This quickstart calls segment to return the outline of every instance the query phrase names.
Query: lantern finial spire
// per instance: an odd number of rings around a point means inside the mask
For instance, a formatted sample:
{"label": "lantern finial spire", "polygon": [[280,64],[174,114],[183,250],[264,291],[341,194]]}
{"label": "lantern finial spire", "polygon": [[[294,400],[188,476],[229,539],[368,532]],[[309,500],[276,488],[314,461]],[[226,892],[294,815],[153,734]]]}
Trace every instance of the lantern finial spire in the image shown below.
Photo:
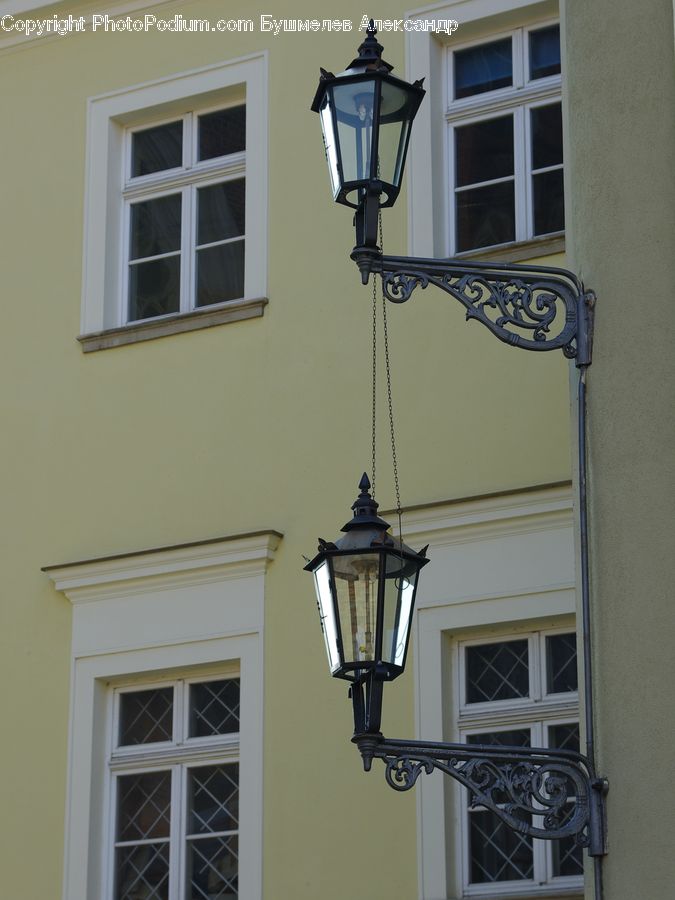
{"label": "lantern finial spire", "polygon": [[392,71],[393,66],[382,59],[383,46],[376,39],[377,30],[375,27],[374,20],[370,19],[365,39],[358,48],[358,57],[351,61],[347,67],[346,72],[350,73],[354,70],[363,71],[384,70],[388,72]]}

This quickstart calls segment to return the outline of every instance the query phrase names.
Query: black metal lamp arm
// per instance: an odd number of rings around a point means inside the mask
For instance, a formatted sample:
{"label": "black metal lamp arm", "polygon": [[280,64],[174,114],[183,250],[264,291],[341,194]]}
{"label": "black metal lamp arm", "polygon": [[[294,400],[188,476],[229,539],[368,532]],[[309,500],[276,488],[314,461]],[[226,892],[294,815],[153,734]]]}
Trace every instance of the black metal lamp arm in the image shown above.
{"label": "black metal lamp arm", "polygon": [[428,742],[385,738],[380,731],[382,696],[385,681],[376,670],[360,677],[349,689],[353,706],[355,731],[352,741],[359,747],[365,771],[370,771],[373,758],[381,759],[385,764],[385,778],[390,787],[398,791],[411,790],[422,771],[429,775],[436,769],[450,776],[469,790],[471,806],[482,806],[492,811],[511,829],[536,838],[551,840],[574,837],[579,846],[588,848],[589,855],[599,857],[607,853],[604,810],[607,781],[597,776],[592,760],[574,751],[539,748]]}
{"label": "black metal lamp arm", "polygon": [[465,307],[467,320],[475,319],[481,322],[500,340],[513,346],[535,351],[561,349],[566,357],[575,359],[577,367],[587,367],[591,362],[593,314],[595,295],[587,290],[574,274],[564,269],[533,266],[509,265],[459,260],[445,260],[383,255],[378,249],[366,246],[356,246],[350,256],[357,264],[365,285],[371,273],[382,276],[385,297],[396,304],[406,302],[418,286],[422,289],[434,285],[453,297]]}
{"label": "black metal lamp arm", "polygon": [[422,772],[429,774],[436,769],[450,776],[469,790],[471,806],[481,806],[491,810],[513,830],[536,838],[551,840],[574,837],[579,846],[588,848],[589,856],[605,855],[604,797],[607,783],[596,776],[590,761],[580,754],[561,750],[407,741],[384,738],[381,734],[361,733],[352,737],[361,752],[365,769],[369,771],[373,757],[384,761],[386,782],[395,790],[406,791],[412,788]]}

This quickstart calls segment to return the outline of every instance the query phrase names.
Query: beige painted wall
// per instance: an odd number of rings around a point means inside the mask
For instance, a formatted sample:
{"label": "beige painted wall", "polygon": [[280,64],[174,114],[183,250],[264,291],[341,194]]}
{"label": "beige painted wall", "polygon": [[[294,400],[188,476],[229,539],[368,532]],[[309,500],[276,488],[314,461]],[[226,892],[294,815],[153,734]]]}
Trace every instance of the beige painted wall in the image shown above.
{"label": "beige painted wall", "polygon": [[675,856],[667,822],[675,771],[673,712],[675,620],[673,615],[675,476],[673,398],[675,394],[675,356],[673,348],[672,286],[675,280],[675,194],[673,171],[675,156],[675,72],[673,54],[673,9],[670,0],[650,0],[646,3],[567,0],[564,13],[567,63],[568,171],[568,231],[571,265],[598,294],[594,362],[589,374],[590,508],[596,719],[600,770],[610,778],[608,805],[609,852],[604,865],[607,900],[667,900],[673,896]]}
{"label": "beige painted wall", "polygon": [[[312,555],[317,534],[330,538],[346,520],[360,474],[369,464],[369,297],[348,257],[353,241],[350,211],[332,205],[317,118],[309,109],[320,65],[337,71],[354,56],[357,35],[260,35],[74,34],[0,52],[0,116],[3,123],[0,228],[3,304],[0,330],[2,553],[3,586],[0,613],[0,704],[4,717],[0,755],[5,775],[0,822],[0,893],[15,900],[60,899],[69,684],[70,606],[40,570],[40,566],[268,528],[285,535],[269,574],[266,611],[264,876],[266,900],[335,900],[342,897],[409,900],[417,893],[414,797],[389,791],[380,773],[365,777],[350,742],[351,714],[343,685],[328,679],[309,575],[301,572],[302,554]],[[263,49],[270,50],[269,304],[262,318],[84,356],[79,346],[86,99],[91,96]],[[403,504],[414,504],[564,480],[569,477],[567,364],[560,355],[520,354],[494,340],[448,299],[428,291],[389,313]],[[384,723],[391,733],[413,733],[411,677],[390,688]],[[406,197],[384,221],[386,250],[405,252]],[[220,18],[222,3],[202,0],[162,5],[162,12]],[[295,0],[265,7],[271,14],[304,18],[318,14],[316,4]],[[390,508],[394,493],[387,481],[386,431],[382,421],[381,504]],[[385,55],[403,73],[403,36],[388,35]],[[338,12],[359,22],[363,6],[349,0]],[[232,1],[227,16],[249,17],[250,5]],[[387,14],[399,15],[404,8],[395,2]],[[58,7],[77,14],[78,5]]]}

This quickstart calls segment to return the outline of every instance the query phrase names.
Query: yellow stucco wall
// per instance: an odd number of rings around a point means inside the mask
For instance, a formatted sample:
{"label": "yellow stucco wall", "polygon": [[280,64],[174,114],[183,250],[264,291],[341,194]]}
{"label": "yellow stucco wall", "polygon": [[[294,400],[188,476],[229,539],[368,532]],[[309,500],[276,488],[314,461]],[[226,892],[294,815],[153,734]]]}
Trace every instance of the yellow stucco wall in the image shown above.
{"label": "yellow stucco wall", "polygon": [[666,900],[674,895],[675,857],[666,812],[675,775],[672,699],[675,671],[672,587],[674,579],[673,528],[675,497],[674,417],[675,363],[671,288],[675,271],[672,247],[675,230],[675,156],[673,7],[669,0],[651,0],[641,5],[635,27],[629,24],[637,10],[632,2],[566,0],[563,19],[568,62],[566,109],[570,134],[584,137],[567,143],[569,200],[567,204],[570,263],[598,293],[594,358],[588,381],[591,574],[593,604],[595,705],[599,770],[611,781],[607,804],[609,853],[604,862],[606,900]]}
{"label": "yellow stucco wall", "polygon": [[[365,776],[350,741],[351,713],[343,685],[328,678],[309,576],[301,572],[302,554],[312,555],[317,534],[331,538],[347,518],[359,476],[370,462],[370,288],[363,288],[348,255],[353,243],[351,212],[332,205],[317,118],[309,109],[320,65],[337,71],[354,56],[358,34],[263,35],[84,34],[38,41],[0,52],[0,119],[3,123],[0,225],[3,313],[0,331],[1,402],[2,592],[0,635],[3,786],[0,824],[1,896],[18,900],[59,900],[61,891],[69,687],[70,605],[39,569],[44,565],[269,528],[285,535],[268,574],[266,604],[264,875],[266,900],[335,900],[343,896],[408,900],[417,894],[415,800],[388,790],[380,774]],[[82,263],[86,103],[88,97],[263,49],[270,53],[269,303],[263,318],[85,355],[78,344]],[[389,313],[403,504],[409,505],[565,480],[570,476],[567,364],[560,354],[520,354],[494,340],[477,324],[465,325],[463,311],[445,296],[427,291]],[[385,727],[392,733],[413,733],[412,682],[408,675],[385,698]],[[244,2],[228,3],[227,17],[256,18],[260,11],[297,19],[333,14],[333,9],[295,0],[289,7],[273,3],[253,13]],[[384,219],[386,251],[406,252],[406,193]],[[204,1],[162,5],[162,15],[221,18],[222,3]],[[385,426],[382,418],[379,499],[384,508],[393,506]],[[385,35],[386,56],[403,75],[403,38]],[[359,22],[363,8],[349,1],[338,14]],[[58,8],[78,14],[77,4]]]}

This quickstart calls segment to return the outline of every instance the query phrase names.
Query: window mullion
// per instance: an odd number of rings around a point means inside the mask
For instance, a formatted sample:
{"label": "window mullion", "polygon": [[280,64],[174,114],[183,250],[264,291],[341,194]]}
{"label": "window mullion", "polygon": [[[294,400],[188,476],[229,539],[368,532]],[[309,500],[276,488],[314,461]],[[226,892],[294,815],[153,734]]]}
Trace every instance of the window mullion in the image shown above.
{"label": "window mullion", "polygon": [[528,213],[530,192],[527,173],[528,169],[526,139],[525,110],[521,107],[514,111],[514,156],[516,203],[515,202],[516,214],[515,232],[517,241],[527,240],[527,235],[531,233]]}
{"label": "window mullion", "polygon": [[179,765],[171,766],[172,772],[171,806],[170,825],[169,887],[168,900],[181,900],[183,895],[181,877],[182,813],[182,804],[181,800],[183,791],[182,780],[183,767]]}
{"label": "window mullion", "polygon": [[192,258],[193,248],[193,232],[194,228],[193,217],[193,201],[195,189],[192,185],[186,185],[182,190],[181,250],[182,259],[181,268],[181,287],[180,312],[187,312],[193,308],[192,296],[193,292],[193,262]]}
{"label": "window mullion", "polygon": [[131,225],[131,203],[127,200],[124,204],[122,219],[122,229],[120,245],[120,251],[122,280],[121,289],[119,292],[119,307],[117,319],[119,325],[123,325],[128,321],[129,299],[129,263],[131,239],[131,235],[130,231]]}
{"label": "window mullion", "polygon": [[194,166],[195,156],[193,150],[193,142],[194,120],[193,113],[187,112],[183,118],[183,165],[185,169],[190,170]]}
{"label": "window mullion", "polygon": [[513,54],[513,81],[515,89],[522,89],[525,83],[525,42],[522,28],[518,28],[513,34],[512,42]]}

